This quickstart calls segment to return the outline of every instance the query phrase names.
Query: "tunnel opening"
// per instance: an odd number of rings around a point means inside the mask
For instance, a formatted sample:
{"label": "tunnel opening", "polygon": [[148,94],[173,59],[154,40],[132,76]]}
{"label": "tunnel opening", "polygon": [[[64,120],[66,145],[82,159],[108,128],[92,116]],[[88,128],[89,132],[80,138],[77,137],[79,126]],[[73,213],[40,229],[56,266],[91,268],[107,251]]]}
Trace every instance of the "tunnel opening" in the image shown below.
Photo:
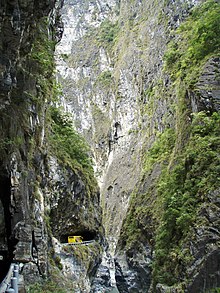
{"label": "tunnel opening", "polygon": [[0,283],[4,279],[9,269],[9,268],[14,256],[13,254],[14,248],[15,242],[14,244],[14,239],[12,238],[11,215],[10,209],[11,203],[11,181],[9,176],[6,176],[0,175],[0,212],[1,210],[0,217],[0,221],[1,225],[0,230]]}
{"label": "tunnel opening", "polygon": [[60,242],[63,243],[68,243],[68,237],[71,236],[81,236],[82,238],[83,243],[84,241],[88,241],[95,240],[97,235],[95,232],[83,230],[84,231],[80,230],[79,231],[71,232],[68,234],[62,234],[60,237]]}

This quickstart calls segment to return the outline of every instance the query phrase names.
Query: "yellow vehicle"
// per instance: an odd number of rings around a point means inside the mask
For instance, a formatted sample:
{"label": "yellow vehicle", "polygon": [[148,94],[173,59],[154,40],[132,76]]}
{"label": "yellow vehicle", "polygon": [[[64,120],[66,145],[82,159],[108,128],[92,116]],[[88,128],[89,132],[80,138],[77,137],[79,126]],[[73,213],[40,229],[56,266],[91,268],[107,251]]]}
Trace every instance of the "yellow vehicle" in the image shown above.
{"label": "yellow vehicle", "polygon": [[83,237],[81,236],[68,236],[68,243],[72,243],[83,242]]}

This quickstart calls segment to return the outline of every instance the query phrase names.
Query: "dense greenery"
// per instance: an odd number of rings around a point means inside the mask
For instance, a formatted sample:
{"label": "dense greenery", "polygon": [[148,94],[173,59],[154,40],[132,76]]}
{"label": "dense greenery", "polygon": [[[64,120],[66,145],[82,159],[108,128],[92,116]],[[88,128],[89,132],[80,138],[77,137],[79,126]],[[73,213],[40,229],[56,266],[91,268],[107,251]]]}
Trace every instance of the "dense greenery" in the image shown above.
{"label": "dense greenery", "polygon": [[65,165],[69,165],[75,169],[78,167],[84,168],[92,172],[92,163],[91,159],[89,155],[89,148],[82,136],[75,131],[70,117],[69,115],[62,112],[60,108],[52,107],[50,109],[50,114],[52,119],[51,122],[52,130],[50,138],[50,144],[52,149],[56,155],[59,160]]}
{"label": "dense greenery", "polygon": [[220,288],[215,288],[213,289],[208,291],[207,293],[220,293]]}
{"label": "dense greenery", "polygon": [[12,139],[6,138],[1,138],[0,141],[0,152],[4,152],[10,150],[8,149],[19,147],[21,144],[22,146],[22,141],[21,137],[17,136]]}
{"label": "dense greenery", "polygon": [[[143,156],[143,180],[133,193],[128,215],[123,225],[123,231],[121,237],[127,250],[137,248],[139,241],[155,246],[154,262],[152,267],[154,285],[161,283],[177,287],[183,291],[182,283],[187,282],[187,269],[191,264],[193,258],[187,245],[193,234],[195,228],[205,221],[199,214],[202,204],[207,201],[207,194],[213,190],[220,187],[220,113],[201,112],[190,114],[185,97],[188,89],[193,90],[204,65],[210,57],[219,56],[220,42],[220,3],[210,0],[196,7],[187,19],[173,34],[173,41],[170,42],[165,58],[164,72],[169,74],[173,82],[172,88],[176,95],[176,104],[173,108],[176,124],[174,129],[166,129],[156,137],[154,143]],[[148,100],[157,99],[156,92],[151,90],[147,95]],[[154,114],[155,108],[148,102],[149,112]]]}
{"label": "dense greenery", "polygon": [[[126,248],[130,249],[135,246],[137,246],[139,241],[145,237],[140,232],[144,230],[147,235],[149,241],[153,236],[150,230],[154,230],[155,221],[157,222],[158,213],[160,213],[159,209],[161,205],[160,202],[155,203],[155,199],[153,195],[155,193],[153,185],[157,183],[155,181],[152,186],[150,182],[148,188],[140,193],[139,189],[135,190],[131,196],[130,208],[125,222],[122,231],[121,238]],[[170,156],[175,145],[175,133],[173,129],[168,128],[162,133],[158,133],[157,138],[152,146],[147,153],[143,153],[143,178],[140,184],[145,181],[150,174],[155,164],[161,164],[167,166]],[[155,219],[153,220],[149,222],[149,219]]]}
{"label": "dense greenery", "polygon": [[117,22],[115,23],[114,23],[109,20],[106,20],[102,22],[98,35],[98,42],[103,46],[108,49],[108,48],[112,48],[116,40],[119,30],[119,26]]}
{"label": "dense greenery", "polygon": [[97,183],[95,179],[94,174],[92,159],[90,153],[90,149],[88,145],[82,136],[74,129],[71,117],[60,108],[55,107],[51,106],[49,110],[49,120],[50,129],[48,135],[49,148],[53,156],[56,156],[60,165],[66,168],[70,168],[74,172],[80,176],[85,181],[88,194],[88,196],[94,194],[97,190]]}
{"label": "dense greenery", "polygon": [[[28,287],[27,292],[30,293],[64,293],[70,292],[67,290],[69,289],[65,290],[62,285],[63,284],[59,285],[60,284],[49,280],[47,282],[41,283],[37,283]],[[73,292],[75,291],[70,291]]]}
{"label": "dense greenery", "polygon": [[180,273],[180,268],[186,267],[190,258],[190,254],[188,250],[184,251],[182,240],[186,238],[195,222],[199,220],[198,215],[198,211],[200,204],[206,200],[206,194],[220,186],[220,159],[219,155],[220,151],[220,114],[214,112],[212,116],[208,116],[204,111],[194,115],[191,128],[191,134],[188,142],[182,152],[177,156],[173,167],[165,169],[160,179],[158,186],[158,196],[162,197],[164,212],[160,226],[157,232],[156,245],[156,253],[154,267],[154,272],[155,282],[161,282],[171,285],[178,281]]}
{"label": "dense greenery", "polygon": [[38,73],[38,74],[42,74],[47,76],[50,77],[55,67],[53,53],[55,48],[55,44],[56,44],[48,30],[48,21],[47,17],[45,17],[40,20],[38,24],[37,29],[33,43],[32,49],[29,58],[30,58],[30,62],[35,62],[36,69]]}
{"label": "dense greenery", "polygon": [[[151,171],[156,165],[161,166],[162,172],[159,178],[153,182],[149,181],[150,184],[144,194],[137,190],[133,194],[131,200],[131,206],[123,228],[121,238],[127,249],[131,249],[137,246],[140,241],[152,241],[155,227],[159,224],[156,234],[156,245],[155,256],[153,266],[153,273],[154,283],[164,283],[170,285],[177,283],[180,279],[181,271],[186,269],[192,259],[188,248],[184,248],[185,239],[190,236],[193,225],[201,220],[198,215],[199,207],[206,199],[206,194],[220,186],[220,114],[214,113],[210,116],[203,111],[193,115],[192,123],[190,127],[190,136],[182,149],[176,153],[175,143],[175,135],[171,129],[167,129],[163,134],[161,134],[147,153],[145,159],[145,175],[144,181],[150,175]],[[172,165],[169,164],[172,157]]]}
{"label": "dense greenery", "polygon": [[[154,283],[164,283],[170,285],[180,282],[181,271],[185,271],[190,262],[192,257],[188,249],[184,249],[184,244],[186,240],[192,233],[193,226],[202,221],[198,215],[199,207],[206,199],[206,194],[220,186],[220,170],[219,166],[220,138],[220,115],[216,113],[211,114],[202,112],[193,115],[191,126],[187,130],[188,134],[187,138],[179,134],[179,141],[176,141],[176,151],[174,155],[172,165],[168,168],[164,168],[162,174],[158,183],[157,192],[163,203],[164,212],[158,229],[156,235],[156,253],[153,267]],[[219,53],[220,43],[220,28],[219,24],[220,18],[220,4],[213,1],[207,1],[194,9],[188,19],[181,25],[177,31],[177,37],[171,42],[165,57],[165,68],[170,72],[173,79],[180,87],[183,81],[189,86],[193,86],[201,72],[202,66],[208,57],[215,56]],[[176,130],[181,133],[180,129]]]}
{"label": "dense greenery", "polygon": [[87,246],[88,245],[76,245],[78,246],[71,245],[73,246],[68,245],[63,247],[63,251],[68,255],[72,255],[77,262],[80,263],[81,263],[82,267],[87,271],[88,275],[90,274],[95,262],[99,259],[102,252],[102,248],[100,244],[96,242],[94,242]]}
{"label": "dense greenery", "polygon": [[165,56],[166,69],[171,72],[173,78],[182,77],[190,86],[196,82],[201,66],[207,58],[214,54],[219,56],[220,42],[220,3],[213,0],[209,0],[199,6],[192,11],[192,13],[184,23],[180,25],[179,29],[176,32],[176,36],[172,42],[170,42],[167,52]]}
{"label": "dense greenery", "polygon": [[149,171],[152,167],[154,163],[158,163],[160,162],[165,163],[169,160],[172,150],[174,146],[176,137],[174,129],[170,128],[166,128],[162,133],[158,133],[155,141],[153,145],[145,155],[144,157],[144,161],[143,168],[145,172]]}
{"label": "dense greenery", "polygon": [[[157,192],[163,203],[164,212],[158,229],[156,235],[156,252],[153,267],[154,282],[172,285],[181,281],[181,271],[185,271],[190,262],[192,257],[188,249],[183,249],[187,239],[192,233],[193,226],[201,220],[198,215],[199,207],[206,199],[206,194],[220,185],[220,170],[219,166],[220,138],[220,116],[218,113],[208,114],[203,112],[192,115],[192,122],[190,127],[187,131],[189,136],[184,138],[182,134],[179,135],[179,141],[176,141],[176,151],[174,155],[172,165],[168,168],[164,168],[162,174],[158,183]],[[180,87],[183,81],[189,86],[193,86],[197,79],[201,71],[202,66],[209,57],[214,56],[219,53],[220,43],[220,4],[213,1],[207,1],[194,9],[188,19],[181,25],[177,31],[177,35],[171,43],[165,56],[165,69],[169,71],[173,79]],[[180,129],[176,130],[181,133]]]}

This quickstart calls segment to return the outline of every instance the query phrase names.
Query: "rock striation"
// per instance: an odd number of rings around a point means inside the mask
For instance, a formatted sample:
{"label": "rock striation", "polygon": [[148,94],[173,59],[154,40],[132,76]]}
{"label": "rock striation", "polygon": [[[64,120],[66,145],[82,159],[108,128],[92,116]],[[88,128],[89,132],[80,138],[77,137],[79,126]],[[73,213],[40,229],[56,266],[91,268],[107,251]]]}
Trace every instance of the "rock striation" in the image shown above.
{"label": "rock striation", "polygon": [[[2,281],[12,261],[20,263],[20,273],[23,274],[26,287],[35,283],[39,291],[45,286],[43,280],[49,277],[51,282],[48,286],[55,282],[56,286],[69,290],[73,290],[74,285],[71,280],[74,272],[64,276],[62,271],[65,267],[61,260],[60,254],[64,255],[64,259],[68,257],[71,264],[75,261],[87,277],[88,286],[100,260],[102,236],[101,215],[101,209],[99,203],[99,189],[88,163],[85,168],[75,158],[74,165],[61,144],[60,148],[54,141],[54,137],[62,139],[62,135],[58,131],[58,122],[63,123],[73,136],[73,131],[68,129],[67,119],[56,116],[56,122],[52,116],[54,102],[57,98],[59,92],[53,72],[55,68],[54,55],[55,46],[62,36],[63,26],[60,16],[61,1],[31,1],[0,1],[0,121],[0,221],[1,225],[0,232],[0,277]],[[67,237],[77,232],[98,242],[90,248],[66,251],[56,250],[58,243],[68,242]],[[75,136],[75,143],[83,142]],[[88,250],[93,256],[87,258]],[[79,285],[75,284],[76,290]]]}
{"label": "rock striation", "polygon": [[[208,146],[200,148],[195,143],[199,136],[204,144],[218,133],[211,127],[203,138],[197,127],[201,125],[206,128],[203,119],[211,122],[217,119],[219,108],[219,59],[217,55],[218,42],[211,48],[208,39],[201,39],[204,31],[206,36],[212,24],[206,27],[206,18],[214,22],[220,5],[215,1],[151,1],[98,1],[79,3],[75,1],[66,1],[63,9],[64,35],[56,51],[57,60],[58,78],[63,87],[63,105],[71,113],[77,130],[82,133],[92,148],[97,176],[101,191],[101,202],[107,246],[93,288],[94,292],[110,292],[115,289],[121,292],[204,292],[219,287],[217,257],[214,265],[212,255],[218,255],[218,236],[213,234],[218,224],[205,219],[200,212],[209,213],[211,208],[214,219],[218,219],[219,207],[208,196],[211,188],[217,195],[218,185],[210,184],[206,190],[202,186],[205,181],[204,172],[211,175],[213,170],[207,162]],[[212,166],[217,166],[218,151],[213,156]],[[203,156],[192,152],[193,144]],[[182,170],[183,177],[179,176],[178,167]],[[214,230],[210,233],[210,226],[214,225]],[[211,262],[213,269],[208,268]],[[198,45],[204,44],[203,49]]]}
{"label": "rock striation", "polygon": [[[98,0],[88,1],[69,0],[61,1],[3,0],[0,4],[0,225],[0,275],[2,280],[12,261],[18,262],[27,287],[31,290],[58,292],[114,292],[118,293],[163,292],[217,292],[220,286],[219,267],[219,223],[220,209],[219,205],[220,123],[219,105],[220,97],[219,21],[220,9],[219,1],[212,0],[162,1],[145,0],[139,1]],[[80,235],[88,243],[73,245],[67,244],[70,235]]]}

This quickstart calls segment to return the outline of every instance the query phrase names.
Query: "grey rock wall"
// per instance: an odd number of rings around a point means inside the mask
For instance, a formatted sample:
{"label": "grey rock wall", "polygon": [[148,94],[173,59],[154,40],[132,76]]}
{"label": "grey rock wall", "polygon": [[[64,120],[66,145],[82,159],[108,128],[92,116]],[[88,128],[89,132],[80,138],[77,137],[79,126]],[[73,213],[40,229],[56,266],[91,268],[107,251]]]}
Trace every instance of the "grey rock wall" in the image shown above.
{"label": "grey rock wall", "polygon": [[61,242],[67,242],[68,235],[79,233],[89,234],[89,237],[97,240],[97,245],[91,246],[91,252],[95,257],[87,259],[83,250],[77,256],[77,251],[62,252],[65,260],[68,254],[69,263],[78,262],[81,277],[87,275],[87,288],[89,288],[92,277],[100,260],[102,237],[102,231],[99,201],[99,191],[94,179],[93,186],[86,181],[83,172],[72,168],[59,161],[51,151],[49,139],[51,121],[48,116],[48,108],[54,95],[55,86],[53,74],[54,65],[53,60],[54,46],[61,38],[63,27],[59,12],[63,1],[1,1],[0,6],[0,150],[0,220],[1,224],[0,237],[0,255],[4,258],[0,258],[0,280],[3,279],[12,261],[20,263],[20,273],[24,274],[25,286],[36,282],[41,284],[44,279],[49,276],[68,290],[73,290],[72,277],[77,278],[74,272],[64,277],[65,267],[61,262],[60,251],[55,249],[55,242],[51,240],[55,237],[57,246]]}
{"label": "grey rock wall", "polygon": [[[38,77],[34,67],[34,63],[30,64],[29,55],[32,49],[33,41],[37,36],[37,24],[44,18],[51,14],[54,16],[50,18],[50,24],[55,26],[55,19],[59,15],[54,11],[55,6],[55,2],[41,1],[41,3],[34,3],[34,1],[1,1],[0,10],[0,29],[1,33],[0,42],[0,93],[1,99],[0,103],[1,119],[0,127],[1,131],[1,157],[0,161],[1,169],[1,202],[4,209],[3,213],[5,220],[5,239],[7,239],[7,249],[2,250],[3,258],[1,265],[5,269],[5,273],[12,260],[19,261],[25,264],[31,262],[33,266],[38,273],[38,276],[47,274],[47,243],[48,237],[44,223],[35,218],[34,210],[38,208],[41,218],[43,213],[39,202],[33,197],[35,183],[37,182],[36,177],[40,175],[38,166],[32,164],[34,144],[38,147],[42,146],[44,142],[44,115],[45,107],[43,97],[37,94],[37,81]],[[35,244],[39,249],[39,255],[35,260],[33,253],[33,234],[37,235]],[[33,102],[28,94],[37,96],[39,100],[42,99],[42,107],[38,106]],[[33,155],[40,156],[42,166],[43,157],[42,151],[38,151]],[[56,34],[54,29],[54,38]],[[58,1],[56,5],[59,6]]]}
{"label": "grey rock wall", "polygon": [[[161,173],[161,165],[156,165],[148,177],[142,174],[145,155],[159,134],[167,128],[175,128],[180,121],[174,105],[178,105],[179,101],[177,89],[172,86],[172,79],[163,71],[164,57],[169,41],[174,38],[174,32],[190,13],[191,9],[204,1],[136,1],[88,2],[82,3],[66,1],[63,9],[64,29],[64,35],[56,51],[57,60],[58,78],[63,87],[63,104],[66,110],[72,114],[76,129],[82,133],[92,147],[97,176],[101,190],[101,203],[103,211],[103,223],[108,244],[97,277],[94,282],[93,292],[109,290],[117,284],[118,292],[145,292],[150,290],[152,280],[151,271],[151,265],[154,254],[154,241],[157,219],[151,215],[146,215],[145,222],[139,224],[142,234],[139,245],[131,249],[127,247],[123,236],[123,222],[128,217],[134,203],[130,204],[131,194],[136,192],[153,194],[151,198],[142,205],[153,206],[156,193],[155,189],[156,183]],[[218,57],[207,62],[196,86],[198,91],[188,90],[186,98],[190,112],[206,111],[218,111],[218,89],[219,85],[214,72],[218,67]],[[157,285],[158,292],[178,292],[174,289]],[[195,289],[197,285],[190,285]],[[206,88],[211,86],[211,90]],[[107,34],[111,31],[112,35]],[[103,29],[108,26],[107,30]]]}
{"label": "grey rock wall", "polygon": [[[43,276],[56,274],[56,280],[62,287],[67,283],[68,291],[86,292],[176,292],[183,290],[190,292],[203,291],[219,286],[219,230],[219,213],[218,190],[212,190],[198,210],[198,215],[202,222],[194,222],[193,239],[185,239],[184,248],[190,250],[192,259],[185,271],[180,272],[178,285],[172,286],[154,282],[151,269],[154,258],[157,229],[161,220],[160,201],[157,197],[157,183],[162,173],[162,162],[157,162],[151,170],[146,171],[146,155],[156,140],[168,129],[181,129],[181,117],[179,89],[164,69],[164,57],[169,41],[175,37],[175,31],[189,14],[192,8],[205,1],[86,1],[82,2],[66,0],[62,10],[64,29],[63,37],[56,49],[57,77],[63,88],[63,94],[60,101],[66,111],[71,113],[75,128],[83,135],[91,147],[98,187],[94,180],[90,182],[81,169],[72,168],[53,154],[49,146],[47,109],[53,95],[52,90],[54,86],[52,75],[53,67],[52,57],[55,43],[59,40],[63,29],[59,14],[61,3],[54,1],[1,1],[0,8],[0,200],[0,247],[3,258],[0,262],[6,272],[11,260],[20,262],[26,282],[41,281]],[[210,115],[219,110],[219,56],[207,59],[194,88],[186,89],[184,98],[187,109],[187,126],[191,123],[192,113],[204,111]],[[93,244],[76,248],[66,245],[68,235],[80,233],[87,240],[96,240]],[[181,151],[182,146],[177,140],[175,152]],[[169,163],[170,171],[175,166],[171,156]],[[137,198],[135,194],[149,196]],[[106,232],[103,239],[103,226]],[[41,52],[41,43],[45,46]]]}

